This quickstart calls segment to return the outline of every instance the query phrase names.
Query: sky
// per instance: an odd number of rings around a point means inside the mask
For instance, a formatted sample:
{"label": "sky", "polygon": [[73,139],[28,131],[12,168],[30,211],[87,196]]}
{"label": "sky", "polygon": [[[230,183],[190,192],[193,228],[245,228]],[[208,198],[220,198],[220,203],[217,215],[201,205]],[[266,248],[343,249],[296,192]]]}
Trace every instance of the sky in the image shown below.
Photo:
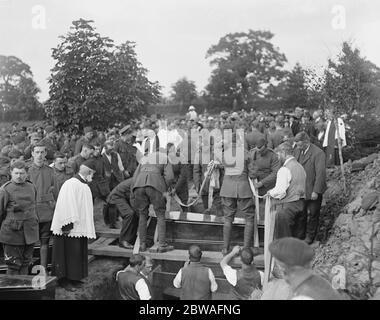
{"label": "sky", "polygon": [[180,78],[185,77],[195,82],[198,91],[202,91],[208,82],[212,70],[206,57],[207,50],[226,34],[254,30],[268,30],[275,34],[272,41],[288,59],[286,68],[291,69],[297,61],[306,67],[320,68],[326,64],[328,58],[336,56],[339,52],[343,41],[351,41],[359,48],[365,57],[380,66],[380,38],[377,33],[380,28],[380,1],[375,0],[206,0],[26,0],[0,0],[0,55],[15,55],[30,66],[41,92],[39,96],[40,101],[45,101],[48,97],[48,78],[55,61],[51,57],[51,49],[57,46],[60,41],[59,36],[64,35],[68,32],[72,21],[82,18],[94,20],[94,26],[101,35],[109,37],[119,44],[128,40],[136,42],[136,50],[139,60],[149,71],[148,76],[151,81],[158,81],[162,86],[164,95],[170,94],[172,85]]}

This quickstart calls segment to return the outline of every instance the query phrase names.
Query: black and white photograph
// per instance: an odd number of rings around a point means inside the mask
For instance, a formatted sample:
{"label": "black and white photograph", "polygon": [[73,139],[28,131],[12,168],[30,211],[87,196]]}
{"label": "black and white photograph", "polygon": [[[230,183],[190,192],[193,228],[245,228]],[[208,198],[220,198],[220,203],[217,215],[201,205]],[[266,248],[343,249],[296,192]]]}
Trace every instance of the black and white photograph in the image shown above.
{"label": "black and white photograph", "polygon": [[137,318],[179,318],[187,316],[210,316],[237,317],[260,306],[260,302],[245,302],[241,300],[380,300],[380,36],[380,1],[368,0],[0,0],[0,300],[134,300],[129,316]]}

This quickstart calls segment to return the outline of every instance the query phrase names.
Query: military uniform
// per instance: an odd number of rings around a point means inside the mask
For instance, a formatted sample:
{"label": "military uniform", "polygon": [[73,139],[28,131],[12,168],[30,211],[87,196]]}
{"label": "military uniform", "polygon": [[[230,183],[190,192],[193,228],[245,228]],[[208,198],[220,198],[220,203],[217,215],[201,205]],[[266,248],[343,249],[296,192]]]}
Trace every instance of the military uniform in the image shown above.
{"label": "military uniform", "polygon": [[260,196],[264,195],[271,189],[275,186],[277,172],[281,166],[277,156],[272,149],[267,148],[262,152],[252,151],[249,153],[248,170],[248,174],[251,179],[256,179],[264,185],[258,189]]}
{"label": "military uniform", "polygon": [[40,225],[39,226],[41,244],[48,244],[51,234],[50,228],[53,217],[54,211],[55,201],[58,196],[58,192],[55,177],[54,170],[50,167],[44,164],[40,167],[33,163],[29,169],[28,173],[30,180],[35,186],[37,191],[36,208],[37,213],[39,220]]}
{"label": "military uniform", "polygon": [[0,188],[0,221],[1,225],[0,234],[0,241],[4,246],[5,263],[8,265],[8,274],[28,274],[28,268],[32,261],[33,251],[34,244],[39,240],[39,228],[35,205],[36,205],[37,191],[34,185],[29,181],[19,184],[9,181]]}
{"label": "military uniform", "polygon": [[130,244],[134,243],[136,238],[138,221],[138,214],[134,211],[131,199],[131,189],[133,185],[133,179],[131,178],[122,182],[115,187],[110,194],[107,199],[107,203],[116,207],[120,214],[123,219],[121,233],[120,231],[119,243],[126,241]]}
{"label": "military uniform", "polygon": [[[141,249],[145,249],[147,228],[147,218],[149,210],[149,205],[152,204],[157,217],[159,243],[160,247],[165,247],[166,227],[165,223],[166,199],[163,195],[163,193],[167,192],[170,185],[172,184],[174,177],[172,166],[168,161],[166,154],[161,152],[153,152],[142,158],[142,162],[138,168],[134,178],[133,191],[135,198],[135,208],[139,215],[139,233],[141,244]],[[159,157],[160,161],[157,161]]]}
{"label": "military uniform", "polygon": [[46,146],[46,150],[47,154],[46,155],[46,159],[50,162],[54,160],[54,155],[56,151],[57,153],[58,147],[58,145],[52,138],[46,137],[40,141],[40,143]]}
{"label": "military uniform", "polygon": [[64,182],[72,177],[72,175],[68,173],[67,174],[66,167],[64,170],[60,171],[53,167],[56,184],[56,188],[58,192],[61,188]]}
{"label": "military uniform", "polygon": [[[232,223],[238,210],[243,213],[246,221],[244,232],[244,246],[249,247],[253,247],[254,208],[253,196],[248,179],[248,154],[244,145],[244,155],[238,155],[244,157],[239,165],[237,162],[235,166],[224,164],[225,171],[222,186],[220,191],[220,195],[222,198],[222,202],[224,217],[223,240],[224,240],[223,251],[225,253],[229,251],[230,240],[230,236],[232,228]],[[230,147],[234,148],[237,143],[231,143],[225,146],[225,152],[229,146]],[[236,150],[236,154],[238,154],[240,150]]]}

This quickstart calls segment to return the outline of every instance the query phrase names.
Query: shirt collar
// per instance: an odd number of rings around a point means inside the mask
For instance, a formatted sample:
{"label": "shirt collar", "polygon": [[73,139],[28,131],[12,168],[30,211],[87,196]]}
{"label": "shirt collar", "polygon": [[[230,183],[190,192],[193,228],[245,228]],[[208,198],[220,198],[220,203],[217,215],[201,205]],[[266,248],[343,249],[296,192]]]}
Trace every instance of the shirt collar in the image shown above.
{"label": "shirt collar", "polygon": [[310,148],[310,143],[307,148],[305,148],[307,149],[303,151],[303,155],[304,153],[305,155]]}
{"label": "shirt collar", "polygon": [[83,175],[79,173],[78,174],[78,175],[81,179],[87,183],[87,181]]}

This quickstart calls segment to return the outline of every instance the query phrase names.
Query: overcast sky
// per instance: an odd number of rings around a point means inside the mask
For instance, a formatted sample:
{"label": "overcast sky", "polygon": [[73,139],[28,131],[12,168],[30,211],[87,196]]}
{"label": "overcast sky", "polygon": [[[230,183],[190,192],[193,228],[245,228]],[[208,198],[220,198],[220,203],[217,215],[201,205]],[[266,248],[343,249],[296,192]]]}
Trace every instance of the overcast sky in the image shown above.
{"label": "overcast sky", "polygon": [[[173,83],[185,76],[196,83],[198,91],[202,90],[208,81],[211,69],[205,57],[206,52],[211,45],[216,44],[221,37],[228,33],[263,29],[272,31],[275,35],[273,41],[288,58],[287,68],[291,68],[298,60],[303,66],[320,67],[326,63],[327,58],[335,55],[339,50],[344,39],[353,41],[368,59],[380,66],[380,1],[372,0],[244,0],[80,0],[0,0],[0,55],[15,55],[31,66],[35,80],[42,91],[39,100],[44,101],[48,96],[48,86],[47,79],[54,64],[51,54],[51,48],[56,47],[59,42],[58,36],[66,34],[73,20],[81,18],[94,20],[98,32],[113,39],[116,44],[129,40],[137,43],[136,50],[140,61],[149,71],[150,80],[159,82],[163,87],[163,93],[168,94]],[[41,5],[46,13],[46,29],[35,28],[43,26],[37,18],[41,12],[36,5]],[[338,21],[339,5],[345,8],[345,26]]]}

